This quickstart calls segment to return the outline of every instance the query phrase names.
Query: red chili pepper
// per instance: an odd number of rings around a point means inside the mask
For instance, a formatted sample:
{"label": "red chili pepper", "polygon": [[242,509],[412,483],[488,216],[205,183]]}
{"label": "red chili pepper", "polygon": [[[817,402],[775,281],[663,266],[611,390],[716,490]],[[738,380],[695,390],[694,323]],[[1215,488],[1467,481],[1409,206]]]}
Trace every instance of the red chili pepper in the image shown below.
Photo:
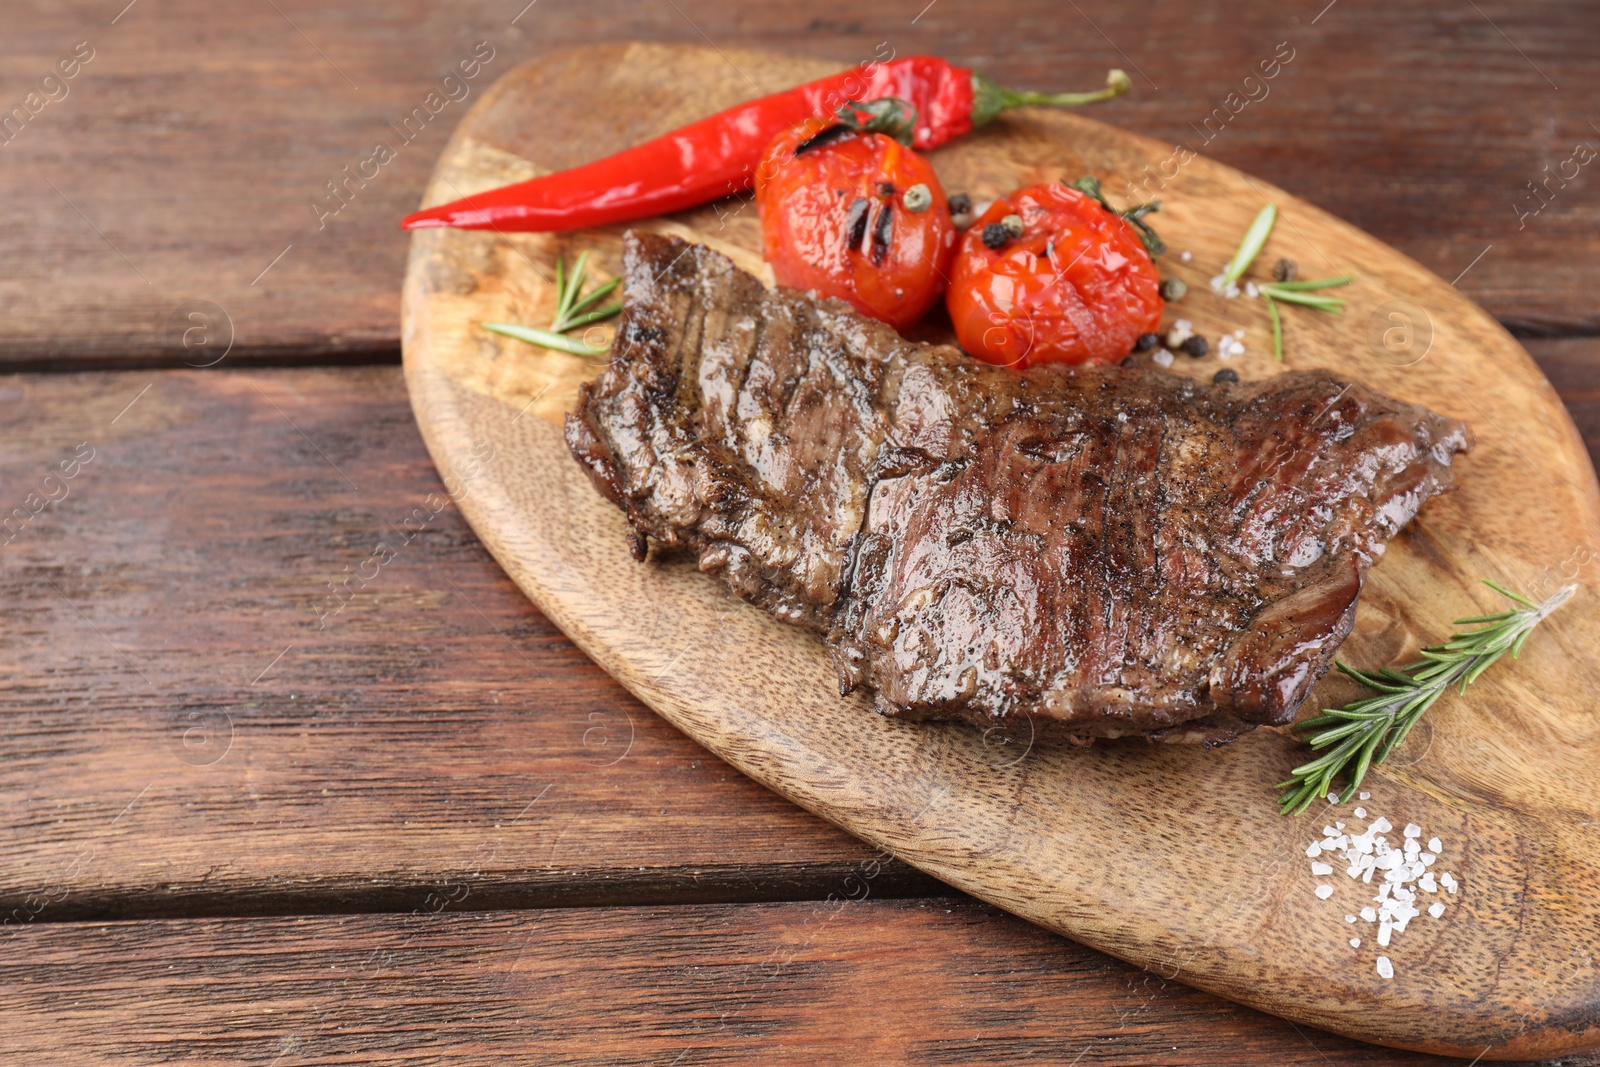
{"label": "red chili pepper", "polygon": [[734,107],[603,159],[417,212],[404,220],[403,228],[445,227],[515,231],[566,231],[675,212],[747,189],[764,151],[776,135],[807,119],[830,115],[848,101],[896,96],[916,108],[915,148],[929,150],[990,121],[1002,111],[1024,105],[1074,106],[1120,96],[1132,84],[1120,69],[1109,72],[1106,89],[1086,93],[1048,94],[1005,90],[983,75],[934,57],[916,56],[871,63]]}

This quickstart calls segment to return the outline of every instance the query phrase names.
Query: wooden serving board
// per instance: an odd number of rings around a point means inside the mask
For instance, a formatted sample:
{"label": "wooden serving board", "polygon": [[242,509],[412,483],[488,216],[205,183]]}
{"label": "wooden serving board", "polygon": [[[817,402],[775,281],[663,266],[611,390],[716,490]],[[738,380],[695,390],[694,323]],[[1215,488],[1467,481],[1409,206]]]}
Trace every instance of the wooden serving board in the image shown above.
{"label": "wooden serving board", "polygon": [[[405,285],[404,358],[414,409],[434,459],[476,531],[522,589],[588,653],[661,714],[740,770],[824,818],[978,897],[1121,958],[1290,1019],[1393,1046],[1490,1059],[1554,1055],[1600,1044],[1600,609],[1591,586],[1600,549],[1600,497],[1583,447],[1555,393],[1513,338],[1450,286],[1376,240],[1277,189],[1202,158],[1192,158],[1162,190],[1163,272],[1186,279],[1191,295],[1168,311],[1211,338],[1242,327],[1248,352],[1229,361],[1180,359],[1175,372],[1209,375],[1226,364],[1250,380],[1277,373],[1261,301],[1215,297],[1206,287],[1264,201],[1277,203],[1281,220],[1259,263],[1292,256],[1306,276],[1356,274],[1344,316],[1286,310],[1287,366],[1328,368],[1473,424],[1479,445],[1460,465],[1462,489],[1430,504],[1371,574],[1344,657],[1363,666],[1389,665],[1444,635],[1450,619],[1503,608],[1484,577],[1542,596],[1573,580],[1580,593],[1532,638],[1521,660],[1496,666],[1465,695],[1445,698],[1387,764],[1369,777],[1371,815],[1418,824],[1447,842],[1440,864],[1464,884],[1442,920],[1421,916],[1387,949],[1396,977],[1378,976],[1372,927],[1344,922],[1372,893],[1337,872],[1333,899],[1319,900],[1303,849],[1334,818],[1356,822],[1349,807],[1281,818],[1272,785],[1306,753],[1285,731],[1260,730],[1219,751],[1118,742],[1079,749],[1008,745],[963,726],[905,724],[877,716],[863,695],[841,700],[819,639],[744,604],[687,560],[632,562],[620,513],[599,497],[563,447],[560,420],[598,363],[502,339],[478,328],[483,321],[549,322],[554,259],[586,250],[605,277],[619,270],[620,227],[552,236],[427,230],[415,236]],[[478,102],[447,146],[425,198],[432,204],[608,153],[740,100],[836,70],[835,62],[699,48],[637,45],[563,51],[510,73]],[[931,155],[946,188],[986,199],[1025,183],[1096,173],[1115,201],[1145,168],[1174,170],[1174,149],[1078,115],[1020,112]],[[641,225],[703,241],[760,271],[755,204],[737,200]],[[1321,684],[1308,707],[1349,698],[1350,685],[1334,677]]]}

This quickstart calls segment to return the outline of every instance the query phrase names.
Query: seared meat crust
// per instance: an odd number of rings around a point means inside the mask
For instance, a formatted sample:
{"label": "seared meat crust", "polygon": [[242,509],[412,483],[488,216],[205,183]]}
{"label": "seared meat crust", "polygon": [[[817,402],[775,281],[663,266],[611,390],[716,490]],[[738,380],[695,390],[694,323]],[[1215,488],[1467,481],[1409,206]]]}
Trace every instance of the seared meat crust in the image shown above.
{"label": "seared meat crust", "polygon": [[1322,372],[1290,372],[1258,383],[1209,386],[1148,368],[1040,366],[1019,372],[975,362],[952,347],[915,344],[838,302],[783,289],[770,292],[715,251],[657,235],[629,234],[625,250],[624,310],[610,364],[567,419],[567,444],[603,494],[625,510],[640,559],[647,541],[690,551],[746,600],[823,635],[845,691],[868,684],[882,713],[920,719],[961,719],[1019,734],[1075,740],[1137,734],[1160,740],[1220,743],[1257,724],[1288,723],[1348,632],[1366,571],[1428,498],[1452,487],[1451,459],[1473,443],[1467,426]]}

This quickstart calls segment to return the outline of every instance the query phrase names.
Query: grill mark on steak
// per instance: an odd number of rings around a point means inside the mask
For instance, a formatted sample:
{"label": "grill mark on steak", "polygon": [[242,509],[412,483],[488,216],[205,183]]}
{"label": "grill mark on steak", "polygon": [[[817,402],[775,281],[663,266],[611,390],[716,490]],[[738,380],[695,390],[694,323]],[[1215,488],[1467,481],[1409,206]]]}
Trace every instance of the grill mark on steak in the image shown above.
{"label": "grill mark on steak", "polygon": [[623,508],[634,537],[689,551],[744,599],[821,634],[837,668],[840,693],[870,684],[880,712],[915,719],[961,719],[1014,734],[1081,741],[1134,734],[1164,741],[1221,743],[1258,724],[1288,723],[1349,632],[1365,572],[1426,499],[1452,487],[1451,457],[1472,447],[1467,426],[1322,372],[1291,372],[1260,383],[1205,385],[1149,369],[1036,367],[1020,372],[974,362],[952,347],[914,344],[836,301],[766,289],[715,251],[651,234],[626,237],[624,309],[611,362],[567,418],[567,443],[602,494]]}

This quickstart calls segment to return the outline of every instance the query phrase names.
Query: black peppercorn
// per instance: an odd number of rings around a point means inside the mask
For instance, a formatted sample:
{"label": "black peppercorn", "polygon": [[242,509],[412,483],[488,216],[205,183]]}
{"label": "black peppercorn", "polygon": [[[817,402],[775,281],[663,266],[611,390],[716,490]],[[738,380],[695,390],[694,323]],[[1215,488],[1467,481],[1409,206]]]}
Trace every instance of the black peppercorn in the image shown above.
{"label": "black peppercorn", "polygon": [[1274,279],[1279,282],[1290,282],[1295,280],[1297,272],[1297,265],[1294,260],[1285,257],[1277,260],[1272,271]]}
{"label": "black peppercorn", "polygon": [[952,216],[970,215],[972,211],[972,203],[969,193],[960,193],[948,198],[948,207]]}
{"label": "black peppercorn", "polygon": [[1179,346],[1181,351],[1190,356],[1196,358],[1204,357],[1209,352],[1209,345],[1205,337],[1195,334],[1188,338]]}
{"label": "black peppercorn", "polygon": [[1158,346],[1160,342],[1160,335],[1152,332],[1143,334],[1138,337],[1135,343],[1134,352],[1146,352]]}
{"label": "black peppercorn", "polygon": [[1229,368],[1224,368],[1217,371],[1213,376],[1212,381],[1217,384],[1228,383],[1237,383],[1240,379],[1236,371]]}
{"label": "black peppercorn", "polygon": [[982,239],[985,246],[991,249],[998,249],[1002,247],[1009,241],[1010,237],[1005,226],[997,222],[988,224],[983,228]]}

